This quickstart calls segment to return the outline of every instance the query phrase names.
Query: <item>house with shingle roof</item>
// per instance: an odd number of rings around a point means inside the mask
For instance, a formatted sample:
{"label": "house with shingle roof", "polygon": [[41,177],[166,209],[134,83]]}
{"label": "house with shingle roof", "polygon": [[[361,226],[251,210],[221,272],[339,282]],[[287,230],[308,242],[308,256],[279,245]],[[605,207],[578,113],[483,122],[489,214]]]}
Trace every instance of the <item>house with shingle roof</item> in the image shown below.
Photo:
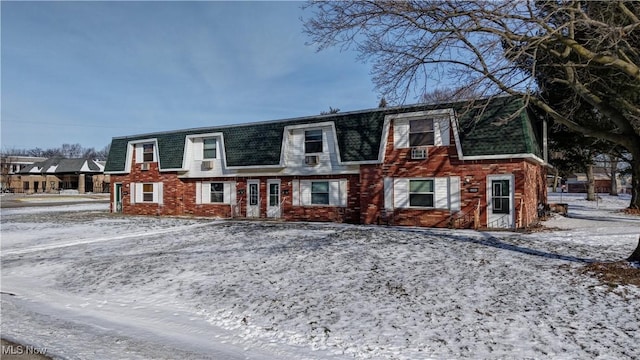
{"label": "house with shingle roof", "polygon": [[19,192],[30,193],[46,193],[59,192],[65,190],[77,191],[78,193],[99,192],[103,192],[108,189],[109,177],[104,175],[104,171],[105,163],[101,161],[79,158],[66,158],[56,157],[47,159],[29,165],[21,169],[18,174],[21,187]]}
{"label": "house with shingle roof", "polygon": [[425,104],[375,109],[228,126],[217,126],[113,138],[104,173],[111,175],[111,211],[132,214],[210,216],[214,217],[273,218],[295,221],[332,221],[369,224],[379,223],[410,226],[511,228],[526,226],[537,220],[537,205],[546,202],[546,185],[545,127],[531,116],[522,100],[514,97],[495,98],[444,104]]}

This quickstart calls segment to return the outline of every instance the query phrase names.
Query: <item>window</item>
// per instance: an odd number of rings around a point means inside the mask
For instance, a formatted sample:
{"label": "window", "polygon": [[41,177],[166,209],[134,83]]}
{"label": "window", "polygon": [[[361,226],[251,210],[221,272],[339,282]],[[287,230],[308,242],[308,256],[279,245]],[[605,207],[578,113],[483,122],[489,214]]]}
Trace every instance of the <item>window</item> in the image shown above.
{"label": "window", "polygon": [[305,153],[321,153],[323,150],[323,139],[322,130],[306,130],[305,133]]}
{"label": "window", "polygon": [[252,184],[249,184],[249,205],[254,206],[258,205],[259,199],[259,193],[258,184],[254,183],[250,183]]}
{"label": "window", "polygon": [[269,186],[269,206],[274,207],[274,206],[278,206],[280,205],[279,201],[280,197],[279,192],[279,188],[280,184],[278,183],[270,183]]}
{"label": "window", "polygon": [[410,180],[409,201],[409,206],[422,207],[434,207],[434,180]]}
{"label": "window", "polygon": [[29,182],[25,182],[27,181],[23,182],[23,190],[29,190]]}
{"label": "window", "polygon": [[311,187],[311,204],[320,205],[329,205],[329,182],[312,182]]}
{"label": "window", "polygon": [[210,202],[213,203],[224,203],[224,183],[211,183],[210,196]]}
{"label": "window", "polygon": [[409,145],[412,147],[419,146],[423,146],[434,145],[435,138],[434,127],[434,119],[422,119],[420,120],[413,120],[409,122]]}
{"label": "window", "polygon": [[154,160],[154,144],[143,144],[143,161],[146,162],[153,162]]}
{"label": "window", "polygon": [[216,144],[217,142],[215,138],[208,138],[203,140],[203,159],[215,159],[216,157]]}
{"label": "window", "polygon": [[510,214],[510,200],[509,189],[510,187],[509,180],[492,180],[492,191],[493,213],[496,214]]}
{"label": "window", "polygon": [[143,202],[153,202],[154,198],[153,195],[153,184],[143,184],[142,195],[143,193]]}

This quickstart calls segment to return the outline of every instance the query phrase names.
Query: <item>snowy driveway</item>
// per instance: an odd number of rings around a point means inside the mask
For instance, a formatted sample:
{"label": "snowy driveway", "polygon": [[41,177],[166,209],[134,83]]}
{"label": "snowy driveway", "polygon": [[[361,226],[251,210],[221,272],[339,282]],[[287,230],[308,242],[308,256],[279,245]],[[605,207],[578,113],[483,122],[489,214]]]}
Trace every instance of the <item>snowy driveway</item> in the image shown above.
{"label": "snowy driveway", "polygon": [[[82,211],[52,212],[2,211],[2,336],[48,349],[50,353],[66,359],[224,358],[281,359],[357,358],[390,359],[459,358],[581,358],[630,359],[640,357],[640,291],[636,286],[609,287],[575,271],[591,260],[619,260],[634,250],[640,219],[622,216],[620,222],[589,220],[589,226],[574,224],[588,219],[556,219],[549,224],[566,229],[532,234],[499,233],[301,223],[237,222],[149,217],[121,217],[85,207]],[[579,209],[575,216],[620,216],[603,207]]]}

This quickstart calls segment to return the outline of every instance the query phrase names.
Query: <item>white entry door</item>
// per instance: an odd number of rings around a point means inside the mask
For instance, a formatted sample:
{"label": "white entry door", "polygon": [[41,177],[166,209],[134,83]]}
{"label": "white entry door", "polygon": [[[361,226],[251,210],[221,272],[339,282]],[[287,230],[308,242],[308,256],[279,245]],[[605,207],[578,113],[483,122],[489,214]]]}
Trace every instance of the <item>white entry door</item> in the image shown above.
{"label": "white entry door", "polygon": [[492,228],[514,228],[514,180],[513,175],[492,175],[487,177],[487,201],[488,205],[487,210],[487,227]]}
{"label": "white entry door", "polygon": [[271,180],[267,180],[267,217],[274,218],[281,218],[281,213],[280,180],[278,179]]}
{"label": "white entry door", "polygon": [[260,216],[260,184],[259,180],[248,180],[247,185],[247,217],[256,218]]}

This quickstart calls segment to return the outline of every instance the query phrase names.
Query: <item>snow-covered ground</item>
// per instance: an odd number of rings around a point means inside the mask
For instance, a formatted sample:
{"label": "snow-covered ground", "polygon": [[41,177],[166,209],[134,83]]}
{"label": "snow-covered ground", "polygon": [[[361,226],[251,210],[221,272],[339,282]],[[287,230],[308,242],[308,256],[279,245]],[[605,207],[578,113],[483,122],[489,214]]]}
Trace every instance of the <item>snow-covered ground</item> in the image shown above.
{"label": "snow-covered ground", "polygon": [[63,359],[292,359],[569,358],[633,359],[640,357],[640,289],[634,286],[607,286],[579,271],[587,262],[624,260],[633,250],[640,234],[640,217],[619,213],[629,200],[604,196],[597,204],[581,200],[583,195],[564,195],[562,200],[569,203],[569,218],[557,216],[544,224],[554,230],[525,233],[363,226],[335,224],[227,221],[205,219],[117,216],[106,213],[108,203],[60,207],[2,209],[1,247],[2,337],[46,349],[48,354]]}

